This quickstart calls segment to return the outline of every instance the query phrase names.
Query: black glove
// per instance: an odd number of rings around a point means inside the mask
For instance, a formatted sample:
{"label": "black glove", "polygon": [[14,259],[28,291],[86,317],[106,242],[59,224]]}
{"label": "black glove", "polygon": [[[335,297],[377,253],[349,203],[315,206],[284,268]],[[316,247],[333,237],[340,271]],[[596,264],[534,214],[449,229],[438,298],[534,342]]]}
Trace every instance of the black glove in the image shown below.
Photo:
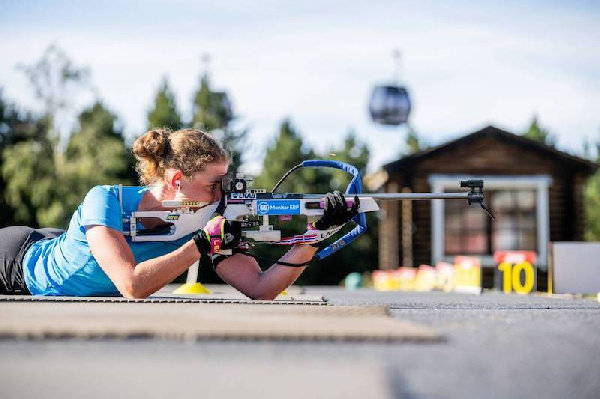
{"label": "black glove", "polygon": [[324,203],[324,215],[314,223],[314,227],[319,230],[326,230],[333,227],[342,226],[355,216],[357,215],[360,203],[358,196],[354,195],[354,202],[350,210],[349,209],[343,194],[336,190],[332,193],[327,193]]}
{"label": "black glove", "polygon": [[212,254],[224,250],[236,248],[239,244],[241,239],[241,223],[234,221],[230,221],[221,216],[217,216],[210,220],[205,227],[194,234],[193,238],[200,253],[203,254]]}

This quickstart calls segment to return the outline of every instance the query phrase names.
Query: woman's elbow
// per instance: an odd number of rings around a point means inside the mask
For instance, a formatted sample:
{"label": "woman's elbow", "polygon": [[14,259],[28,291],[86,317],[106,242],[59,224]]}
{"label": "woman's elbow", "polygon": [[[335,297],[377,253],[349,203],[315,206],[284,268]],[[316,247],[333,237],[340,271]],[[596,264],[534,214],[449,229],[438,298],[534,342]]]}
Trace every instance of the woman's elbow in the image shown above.
{"label": "woman's elbow", "polygon": [[248,294],[248,297],[253,300],[257,300],[270,301],[275,299],[279,294],[280,293],[260,292],[254,292]]}
{"label": "woman's elbow", "polygon": [[122,291],[121,293],[124,298],[131,299],[144,299],[148,297],[148,294],[138,293],[130,291]]}
{"label": "woman's elbow", "polygon": [[141,289],[141,288],[132,281],[126,281],[118,287],[119,291],[124,298],[131,299],[143,299],[148,298],[149,294]]}

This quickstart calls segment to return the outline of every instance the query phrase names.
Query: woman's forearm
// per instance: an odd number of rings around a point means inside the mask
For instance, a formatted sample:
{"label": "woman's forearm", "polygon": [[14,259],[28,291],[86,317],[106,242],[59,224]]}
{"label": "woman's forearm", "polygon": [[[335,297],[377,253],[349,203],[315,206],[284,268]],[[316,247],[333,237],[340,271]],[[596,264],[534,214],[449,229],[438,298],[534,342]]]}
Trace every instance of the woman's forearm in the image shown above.
{"label": "woman's forearm", "polygon": [[155,258],[147,260],[136,265],[132,278],[132,289],[134,297],[144,298],[157,291],[180,275],[199,259],[199,253],[194,242],[190,241],[174,251],[168,254]]}
{"label": "woman's forearm", "polygon": [[[305,267],[293,267],[276,264],[272,265],[268,270],[261,272],[253,259],[242,256],[241,258],[224,260],[217,270],[223,279],[246,295],[253,299],[272,300],[293,283],[304,271]],[[200,257],[195,242],[191,241],[176,250],[168,254],[139,263],[135,268],[132,277],[131,297],[144,298],[155,292],[172,281],[191,266]],[[314,256],[316,249],[308,245],[296,245],[279,260],[284,262],[297,264],[307,262]]]}
{"label": "woman's forearm", "polygon": [[[302,274],[307,266],[298,267],[294,267],[277,264],[273,264],[270,268],[260,275],[259,283],[257,288],[258,294],[262,299],[273,299],[283,291],[295,282],[298,277]],[[310,261],[316,252],[316,248],[308,245],[296,245],[279,260],[287,263],[298,264]]]}
{"label": "woman's forearm", "polygon": [[[217,272],[221,278],[244,294],[253,299],[272,300],[293,283],[301,275],[306,266],[296,267],[286,266],[278,264],[274,264],[267,270],[263,272],[253,258],[239,254],[223,261],[218,265]],[[308,261],[314,256],[316,249],[308,245],[296,245],[279,260],[289,263],[300,264]]]}

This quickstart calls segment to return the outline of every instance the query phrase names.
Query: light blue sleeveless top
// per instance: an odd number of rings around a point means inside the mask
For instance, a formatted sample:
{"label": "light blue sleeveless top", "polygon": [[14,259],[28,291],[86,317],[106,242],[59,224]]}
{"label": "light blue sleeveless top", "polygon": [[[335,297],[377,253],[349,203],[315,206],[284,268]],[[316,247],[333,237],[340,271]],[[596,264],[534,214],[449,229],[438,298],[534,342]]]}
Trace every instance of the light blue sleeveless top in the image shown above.
{"label": "light blue sleeveless top", "polygon": [[[115,296],[120,295],[116,287],[99,265],[90,250],[85,233],[85,227],[91,225],[103,225],[123,233],[123,216],[129,217],[138,207],[139,203],[147,188],[143,187],[122,187],[122,210],[119,198],[119,186],[96,186],[90,190],[71,218],[68,230],[59,237],[52,239],[45,239],[34,243],[27,251],[23,263],[25,284],[33,295],[63,296]],[[132,251],[137,263],[170,253],[191,239],[191,234],[178,240],[169,242],[132,242],[130,238],[125,238]]]}

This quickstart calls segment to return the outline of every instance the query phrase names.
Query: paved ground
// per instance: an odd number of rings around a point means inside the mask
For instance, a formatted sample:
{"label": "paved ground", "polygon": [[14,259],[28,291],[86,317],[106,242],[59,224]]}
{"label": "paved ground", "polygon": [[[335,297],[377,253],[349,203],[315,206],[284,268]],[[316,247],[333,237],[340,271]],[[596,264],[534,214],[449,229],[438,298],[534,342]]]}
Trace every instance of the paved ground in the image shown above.
{"label": "paved ground", "polygon": [[339,305],[389,305],[392,316],[426,325],[445,336],[444,342],[383,344],[284,342],[201,342],[140,340],[56,341],[31,342],[17,341],[0,341],[0,368],[1,398],[132,397],[154,398],[171,397],[350,398],[513,398],[532,397],[555,398],[600,398],[600,302],[588,299],[555,298],[487,293],[479,296],[439,293],[385,293],[362,290],[349,292],[336,288],[313,287],[308,289],[309,294],[322,293],[331,303]]}

